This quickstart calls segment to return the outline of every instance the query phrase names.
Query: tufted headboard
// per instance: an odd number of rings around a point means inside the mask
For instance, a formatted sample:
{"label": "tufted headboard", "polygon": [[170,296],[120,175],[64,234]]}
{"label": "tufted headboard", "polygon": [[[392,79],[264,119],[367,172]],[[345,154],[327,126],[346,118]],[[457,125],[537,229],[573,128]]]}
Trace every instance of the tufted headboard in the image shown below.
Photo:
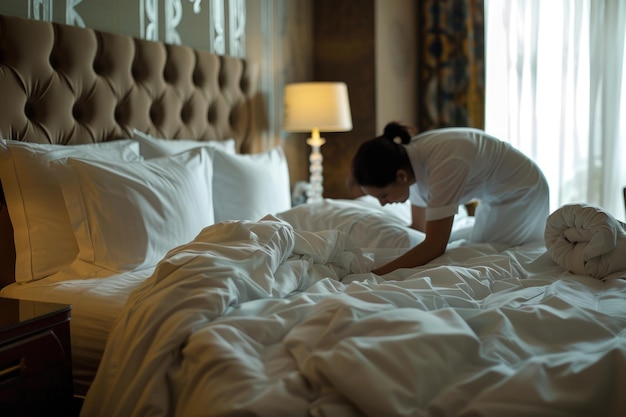
{"label": "tufted headboard", "polygon": [[[101,142],[132,137],[133,128],[164,138],[182,138],[206,141],[234,138],[240,152],[245,153],[260,149],[253,128],[256,67],[241,59],[216,54],[183,46],[143,40],[124,35],[104,32],[60,24],[0,15],[0,138],[32,142],[60,144],[75,144]],[[6,277],[13,277],[15,258],[12,230],[6,206],[0,204],[0,282],[0,287],[7,284]]]}

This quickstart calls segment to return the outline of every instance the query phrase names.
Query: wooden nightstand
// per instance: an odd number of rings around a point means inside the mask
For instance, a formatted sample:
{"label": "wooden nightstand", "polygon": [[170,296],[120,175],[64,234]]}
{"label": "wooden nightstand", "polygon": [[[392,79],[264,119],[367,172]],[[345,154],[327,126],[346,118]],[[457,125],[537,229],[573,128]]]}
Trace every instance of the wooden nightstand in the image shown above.
{"label": "wooden nightstand", "polygon": [[71,416],[76,414],[73,402],[73,389],[69,322],[72,308],[68,305],[0,298],[0,416]]}

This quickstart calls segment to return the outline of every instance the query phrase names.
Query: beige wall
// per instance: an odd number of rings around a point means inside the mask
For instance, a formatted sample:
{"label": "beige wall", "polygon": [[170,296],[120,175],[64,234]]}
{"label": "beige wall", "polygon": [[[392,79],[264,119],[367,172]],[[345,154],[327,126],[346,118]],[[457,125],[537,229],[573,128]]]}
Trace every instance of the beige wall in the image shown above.
{"label": "beige wall", "polygon": [[398,121],[407,125],[417,126],[417,81],[416,77],[417,69],[416,50],[417,46],[416,31],[416,2],[412,0],[377,0],[375,4],[376,28],[376,103],[377,107],[376,118],[376,131],[380,134],[388,121]]}
{"label": "beige wall", "polygon": [[358,188],[349,186],[350,165],[355,151],[362,142],[380,134],[385,123],[391,120],[400,120],[407,124],[415,124],[416,116],[416,68],[414,48],[416,40],[416,5],[414,0],[314,0],[314,18],[314,79],[321,81],[342,81],[347,83],[350,99],[353,123],[352,132],[325,133],[326,143],[322,150],[324,157],[324,195],[331,198],[353,197],[361,192]]}

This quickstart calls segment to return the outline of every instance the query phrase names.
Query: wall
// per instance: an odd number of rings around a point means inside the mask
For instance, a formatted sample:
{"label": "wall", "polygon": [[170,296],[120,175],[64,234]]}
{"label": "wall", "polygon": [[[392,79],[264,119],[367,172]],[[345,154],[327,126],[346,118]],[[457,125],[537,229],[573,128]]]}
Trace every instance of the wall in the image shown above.
{"label": "wall", "polygon": [[314,79],[320,81],[343,81],[347,84],[353,122],[353,130],[348,132],[323,134],[327,141],[322,150],[324,157],[324,196],[332,198],[340,198],[350,193],[346,181],[349,175],[352,156],[357,146],[363,139],[373,137],[376,130],[376,116],[375,29],[374,0],[315,0],[314,5]]}
{"label": "wall", "polygon": [[314,35],[313,78],[318,81],[343,81],[347,83],[353,120],[353,130],[349,132],[323,134],[327,141],[322,150],[324,157],[324,196],[331,198],[353,197],[360,194],[360,190],[349,186],[348,181],[352,156],[362,142],[381,134],[385,123],[392,120],[397,120],[409,125],[416,125],[416,61],[415,57],[416,33],[416,8],[414,0],[315,0],[313,7]]}
{"label": "wall", "polygon": [[3,0],[0,4],[0,13],[68,24],[76,26],[121,33],[150,40],[159,40],[171,43],[188,45],[195,48],[209,49],[213,52],[245,57],[246,0],[48,0]]}
{"label": "wall", "polygon": [[377,0],[375,5],[376,33],[375,45],[376,51],[376,103],[377,107],[376,120],[376,132],[381,133],[386,123],[390,121],[398,121],[410,126],[417,126],[417,108],[418,104],[417,95],[417,29],[416,25],[417,7],[415,0]]}

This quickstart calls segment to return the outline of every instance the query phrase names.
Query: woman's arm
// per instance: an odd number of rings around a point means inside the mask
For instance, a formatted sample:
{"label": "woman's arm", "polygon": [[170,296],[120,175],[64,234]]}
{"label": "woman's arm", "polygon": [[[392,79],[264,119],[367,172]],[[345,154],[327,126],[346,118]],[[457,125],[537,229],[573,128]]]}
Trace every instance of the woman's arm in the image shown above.
{"label": "woman's arm", "polygon": [[425,240],[402,255],[394,260],[372,271],[374,273],[378,275],[383,275],[400,268],[409,268],[422,265],[443,254],[447,246],[450,237],[454,216],[450,216],[445,218],[426,222],[425,233]]}
{"label": "woman's arm", "polygon": [[422,207],[411,205],[412,215],[412,222],[410,227],[414,229],[425,233],[426,229],[426,225],[425,214],[426,208]]}

